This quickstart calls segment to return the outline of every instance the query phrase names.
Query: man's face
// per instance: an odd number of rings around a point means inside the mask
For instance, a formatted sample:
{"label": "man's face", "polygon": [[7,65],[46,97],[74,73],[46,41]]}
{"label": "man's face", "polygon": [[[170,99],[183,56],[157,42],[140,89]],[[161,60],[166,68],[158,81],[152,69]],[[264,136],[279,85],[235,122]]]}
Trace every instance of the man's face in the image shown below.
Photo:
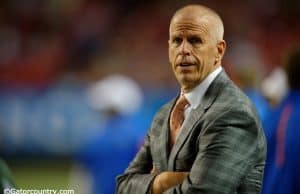
{"label": "man's face", "polygon": [[191,15],[176,17],[172,21],[170,25],[169,48],[169,59],[176,77],[181,86],[184,91],[189,91],[198,85],[210,73],[220,65],[218,58],[218,44],[213,32],[211,25],[208,18],[202,17],[195,17]]}

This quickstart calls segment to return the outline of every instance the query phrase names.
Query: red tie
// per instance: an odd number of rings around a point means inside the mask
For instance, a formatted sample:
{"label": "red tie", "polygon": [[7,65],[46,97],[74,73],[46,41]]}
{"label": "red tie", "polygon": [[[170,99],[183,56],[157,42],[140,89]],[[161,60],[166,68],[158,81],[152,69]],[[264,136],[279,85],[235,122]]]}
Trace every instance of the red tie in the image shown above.
{"label": "red tie", "polygon": [[185,108],[189,103],[185,97],[182,94],[179,99],[177,101],[171,113],[170,122],[170,148],[172,148],[173,144],[174,144],[179,131],[184,120],[184,110]]}

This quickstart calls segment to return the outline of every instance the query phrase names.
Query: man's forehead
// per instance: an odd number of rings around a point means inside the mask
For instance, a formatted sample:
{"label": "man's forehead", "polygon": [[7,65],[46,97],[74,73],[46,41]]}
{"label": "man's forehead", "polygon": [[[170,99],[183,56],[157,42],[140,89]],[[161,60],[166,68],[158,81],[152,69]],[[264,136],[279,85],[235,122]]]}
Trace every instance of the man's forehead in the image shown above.
{"label": "man's forehead", "polygon": [[223,38],[224,30],[223,23],[219,15],[213,10],[207,7],[200,5],[188,5],[178,10],[173,16],[170,23],[170,27],[169,30],[170,34],[174,32],[175,29],[179,29],[180,31],[180,27],[189,27],[191,31],[192,30],[199,30],[199,29],[206,32],[207,33],[213,33],[216,37],[216,39],[218,39],[222,40]]}
{"label": "man's forehead", "polygon": [[204,17],[197,17],[199,18],[191,17],[186,17],[174,18],[170,25],[170,32],[182,31],[184,30],[191,31],[208,30],[210,24],[210,20],[207,18],[203,16]]}

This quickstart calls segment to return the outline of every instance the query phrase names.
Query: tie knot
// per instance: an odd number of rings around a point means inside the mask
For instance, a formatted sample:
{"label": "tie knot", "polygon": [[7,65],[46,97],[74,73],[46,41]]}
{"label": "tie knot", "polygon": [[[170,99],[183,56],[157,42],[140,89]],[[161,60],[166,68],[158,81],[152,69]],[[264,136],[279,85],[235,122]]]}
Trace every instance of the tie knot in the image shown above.
{"label": "tie knot", "polygon": [[186,99],[184,95],[181,95],[179,99],[177,100],[176,107],[179,109],[184,109],[186,105],[189,105],[189,103],[187,99]]}

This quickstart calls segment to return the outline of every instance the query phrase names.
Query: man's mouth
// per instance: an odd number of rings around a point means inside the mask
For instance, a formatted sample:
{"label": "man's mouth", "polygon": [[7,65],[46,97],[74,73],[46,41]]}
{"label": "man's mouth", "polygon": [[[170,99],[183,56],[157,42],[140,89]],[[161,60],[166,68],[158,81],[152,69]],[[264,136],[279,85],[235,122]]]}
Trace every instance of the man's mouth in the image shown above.
{"label": "man's mouth", "polygon": [[196,64],[190,63],[182,63],[178,64],[178,66],[183,67],[195,66],[194,65]]}

